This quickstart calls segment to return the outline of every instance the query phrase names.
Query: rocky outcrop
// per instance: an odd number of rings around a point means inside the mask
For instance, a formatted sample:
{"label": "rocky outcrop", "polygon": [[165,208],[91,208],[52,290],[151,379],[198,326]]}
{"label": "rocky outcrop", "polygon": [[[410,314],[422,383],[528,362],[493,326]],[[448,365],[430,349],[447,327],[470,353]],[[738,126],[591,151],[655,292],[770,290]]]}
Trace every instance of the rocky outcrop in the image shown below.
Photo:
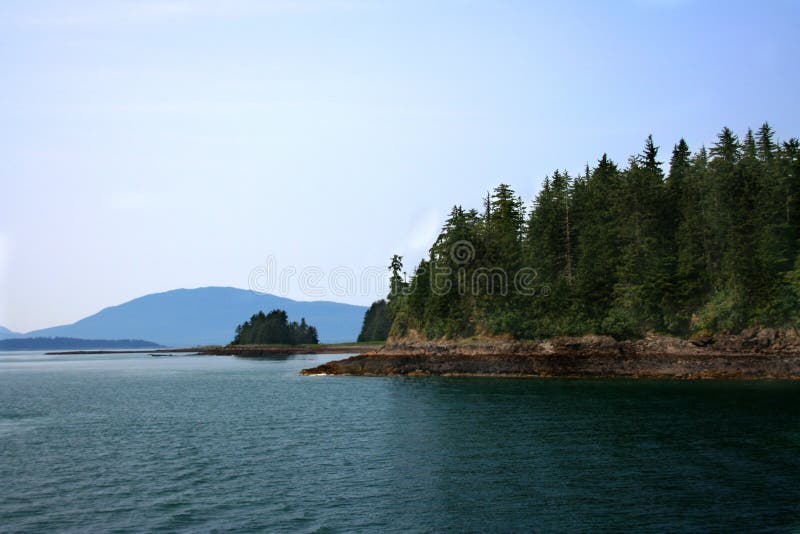
{"label": "rocky outcrop", "polygon": [[427,340],[414,336],[390,340],[382,349],[304,370],[302,374],[397,375],[422,376],[426,375],[465,376],[626,377],[712,378],[748,379],[765,378],[800,378],[800,339],[795,331],[764,329],[740,334],[687,340],[667,336],[651,335],[639,340],[621,341],[605,336],[559,337],[541,341],[523,341],[506,338],[486,338],[459,340]]}

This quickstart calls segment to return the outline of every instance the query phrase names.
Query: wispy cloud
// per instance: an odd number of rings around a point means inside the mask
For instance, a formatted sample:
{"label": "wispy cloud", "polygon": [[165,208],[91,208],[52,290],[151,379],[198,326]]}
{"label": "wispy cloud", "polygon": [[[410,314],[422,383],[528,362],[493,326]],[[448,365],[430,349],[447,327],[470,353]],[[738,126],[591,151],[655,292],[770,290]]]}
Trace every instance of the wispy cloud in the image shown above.
{"label": "wispy cloud", "polygon": [[425,251],[435,239],[441,228],[442,222],[439,213],[432,209],[428,209],[418,215],[415,224],[408,235],[406,245],[402,250],[409,250],[415,252]]}

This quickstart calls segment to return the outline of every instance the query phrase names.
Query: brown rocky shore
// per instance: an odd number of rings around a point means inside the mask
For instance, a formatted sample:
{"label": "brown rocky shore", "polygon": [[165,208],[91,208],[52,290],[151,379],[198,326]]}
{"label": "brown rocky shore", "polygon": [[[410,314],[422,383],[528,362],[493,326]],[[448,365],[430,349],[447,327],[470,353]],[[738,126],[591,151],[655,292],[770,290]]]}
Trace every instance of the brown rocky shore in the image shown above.
{"label": "brown rocky shore", "polygon": [[642,339],[621,341],[605,336],[561,337],[540,341],[524,341],[502,338],[481,338],[461,340],[426,340],[416,336],[391,339],[379,350],[328,363],[301,372],[306,375],[331,374],[374,376],[404,375],[411,376],[503,376],[672,378],[685,379],[800,379],[800,336],[795,329],[754,329],[734,335],[705,336],[690,340],[660,335],[649,335]]}

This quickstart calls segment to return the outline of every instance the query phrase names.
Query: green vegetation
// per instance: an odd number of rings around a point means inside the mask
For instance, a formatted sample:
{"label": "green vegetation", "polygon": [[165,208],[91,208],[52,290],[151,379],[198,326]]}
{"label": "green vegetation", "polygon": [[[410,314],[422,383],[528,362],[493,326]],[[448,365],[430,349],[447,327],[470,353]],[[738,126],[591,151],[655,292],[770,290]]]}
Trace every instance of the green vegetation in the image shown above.
{"label": "green vegetation", "polygon": [[254,315],[247,321],[236,327],[236,335],[231,345],[258,344],[285,344],[289,345],[304,344],[318,344],[318,337],[316,328],[307,324],[304,318],[299,322],[288,322],[288,317],[286,311],[276,309],[265,315],[262,311]]}
{"label": "green vegetation", "polygon": [[357,340],[358,342],[383,341],[387,339],[391,324],[389,317],[386,300],[381,299],[372,304],[365,314],[363,325]]}
{"label": "green vegetation", "polygon": [[723,129],[713,147],[692,153],[684,140],[675,145],[666,176],[651,136],[647,139],[643,152],[630,158],[623,169],[604,155],[595,166],[574,177],[560,170],[547,177],[530,211],[508,186],[502,183],[486,198],[482,212],[454,207],[428,258],[421,262],[408,282],[402,279],[402,257],[392,259],[392,289],[387,304],[393,335],[404,335],[412,329],[427,337],[511,334],[519,338],[539,338],[557,335],[609,334],[621,339],[640,336],[649,331],[686,336],[699,333],[736,332],[748,327],[798,325],[800,316],[800,144],[796,138],[779,143],[767,123],[755,133],[749,130],[741,141],[729,128]]}

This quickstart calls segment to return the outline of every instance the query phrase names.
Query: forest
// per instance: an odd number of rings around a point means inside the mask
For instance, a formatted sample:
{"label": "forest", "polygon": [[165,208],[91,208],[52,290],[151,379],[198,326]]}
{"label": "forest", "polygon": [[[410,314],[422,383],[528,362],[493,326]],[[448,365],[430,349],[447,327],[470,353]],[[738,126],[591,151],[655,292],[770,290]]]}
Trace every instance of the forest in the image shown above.
{"label": "forest", "polygon": [[357,342],[382,341],[387,339],[391,325],[386,300],[382,299],[373,303],[367,311],[365,315],[361,331],[357,339]]}
{"label": "forest", "polygon": [[299,323],[293,321],[289,323],[287,313],[283,310],[276,309],[265,315],[262,310],[252,316],[249,320],[237,326],[235,331],[236,335],[231,345],[258,344],[286,344],[290,345],[303,344],[315,344],[319,343],[317,330],[314,326],[308,325],[303,317]]}
{"label": "forest", "polygon": [[559,169],[547,177],[529,208],[509,186],[502,183],[486,196],[481,210],[454,207],[427,257],[406,278],[400,255],[392,259],[386,323],[392,323],[391,336],[401,336],[413,331],[428,338],[507,334],[532,339],[561,335],[606,334],[619,338],[635,338],[650,332],[687,336],[739,331],[751,327],[799,325],[800,317],[800,146],[797,137],[781,142],[767,123],[755,132],[750,130],[741,138],[725,127],[710,148],[702,147],[693,152],[683,139],[674,146],[666,169],[651,135],[641,151],[621,166],[605,156],[575,176]]}

